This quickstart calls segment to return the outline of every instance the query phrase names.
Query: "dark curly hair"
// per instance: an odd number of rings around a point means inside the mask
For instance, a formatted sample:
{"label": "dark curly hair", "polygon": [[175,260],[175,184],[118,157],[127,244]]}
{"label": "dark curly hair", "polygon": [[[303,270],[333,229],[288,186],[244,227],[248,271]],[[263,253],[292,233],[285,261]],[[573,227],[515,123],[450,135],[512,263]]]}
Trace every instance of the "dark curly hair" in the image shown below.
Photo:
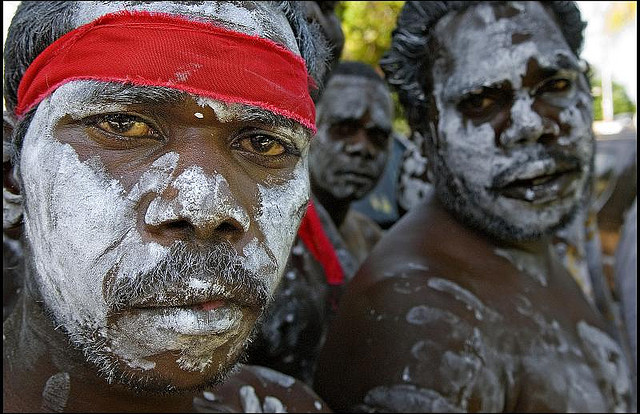
{"label": "dark curly hair", "polygon": [[[392,34],[392,42],[390,50],[384,55],[380,62],[381,67],[385,73],[387,81],[398,93],[400,102],[405,108],[409,124],[413,127],[417,126],[429,109],[428,95],[430,86],[418,78],[418,73],[427,73],[432,63],[429,46],[432,36],[432,32],[437,22],[447,13],[460,11],[482,2],[476,1],[407,1],[403,7],[397,21],[396,27]],[[555,15],[558,24],[569,46],[576,56],[580,54],[583,43],[583,33],[586,23],[582,21],[580,13],[575,2],[569,1],[540,2]]]}

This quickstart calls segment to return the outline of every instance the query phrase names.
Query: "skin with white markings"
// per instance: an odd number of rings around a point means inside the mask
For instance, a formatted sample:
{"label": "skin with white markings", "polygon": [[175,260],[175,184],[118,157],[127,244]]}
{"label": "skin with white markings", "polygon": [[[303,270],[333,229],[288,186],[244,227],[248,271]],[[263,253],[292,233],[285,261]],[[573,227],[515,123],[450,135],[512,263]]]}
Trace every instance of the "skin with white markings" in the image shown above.
{"label": "skin with white markings", "polygon": [[592,168],[593,145],[589,90],[578,60],[567,45],[551,13],[538,2],[485,3],[447,14],[434,25],[433,66],[425,65],[433,83],[431,114],[424,114],[424,152],[428,156],[436,191],[406,214],[377,245],[349,285],[318,362],[314,387],[334,409],[374,412],[624,412],[635,409],[629,362],[607,330],[604,320],[586,300],[556,254],[549,239],[555,228],[570,219],[577,205],[584,199]]}
{"label": "skin with white markings", "polygon": [[[11,344],[5,354],[5,372],[38,372],[26,379],[12,374],[12,389],[5,388],[5,408],[39,406],[38,398],[20,397],[30,389],[42,397],[42,407],[74,411],[138,409],[184,411],[194,408],[193,394],[170,394],[177,390],[199,390],[230,377],[247,384],[266,411],[282,411],[305,400],[314,411],[327,411],[309,389],[292,384],[295,394],[271,393],[262,381],[242,377],[248,368],[237,365],[259,318],[282,277],[293,240],[309,198],[307,158],[311,132],[298,123],[263,109],[226,103],[177,91],[93,81],[71,81],[60,87],[38,105],[22,143],[17,175],[20,179],[27,253],[27,293],[17,313],[29,314],[20,337],[16,337],[21,318],[10,319],[4,327]],[[73,16],[76,27],[121,9],[177,13],[276,41],[299,55],[294,33],[283,14],[264,3],[77,2]],[[221,394],[239,396],[240,385]],[[227,408],[240,406],[230,399]],[[189,76],[188,70],[175,76]],[[68,338],[76,348],[68,348]]]}

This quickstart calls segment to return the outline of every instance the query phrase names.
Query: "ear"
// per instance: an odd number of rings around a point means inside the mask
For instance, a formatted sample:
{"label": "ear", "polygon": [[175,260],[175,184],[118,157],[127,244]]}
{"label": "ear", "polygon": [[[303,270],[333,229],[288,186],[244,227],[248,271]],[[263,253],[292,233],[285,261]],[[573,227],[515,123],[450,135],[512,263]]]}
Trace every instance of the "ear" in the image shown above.
{"label": "ear", "polygon": [[5,235],[15,239],[19,238],[22,232],[23,207],[22,198],[14,164],[14,155],[15,149],[12,143],[12,137],[15,126],[17,122],[14,116],[4,110],[3,115],[3,231]]}

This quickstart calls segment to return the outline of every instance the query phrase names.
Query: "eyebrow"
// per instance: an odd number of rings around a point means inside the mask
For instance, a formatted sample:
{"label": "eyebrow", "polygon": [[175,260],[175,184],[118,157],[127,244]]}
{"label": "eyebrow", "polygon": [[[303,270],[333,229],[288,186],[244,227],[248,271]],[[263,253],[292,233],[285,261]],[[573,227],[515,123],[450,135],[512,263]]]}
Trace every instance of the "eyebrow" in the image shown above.
{"label": "eyebrow", "polygon": [[464,84],[458,88],[446,88],[444,94],[444,99],[447,101],[456,101],[461,98],[465,96],[471,92],[476,90],[491,89],[499,89],[512,88],[511,82],[503,80],[486,85],[487,84],[478,84],[470,83]]}
{"label": "eyebrow", "polygon": [[556,66],[547,67],[549,66],[542,66],[543,69],[556,70],[560,69],[561,70],[572,70],[580,72],[581,68],[578,60],[574,58],[563,53],[558,53],[555,57],[553,64]]}
{"label": "eyebrow", "polygon": [[239,107],[234,107],[233,109],[236,113],[235,118],[241,122],[257,122],[281,128],[294,129],[302,125],[290,119],[283,116],[264,109],[250,106],[243,104],[235,104]]}
{"label": "eyebrow", "polygon": [[120,105],[149,104],[149,105],[160,104],[176,104],[189,95],[185,92],[164,87],[146,86],[142,87],[128,84],[96,82],[88,92],[87,98],[92,101],[97,101],[105,103]]}
{"label": "eyebrow", "polygon": [[359,121],[359,117],[354,116],[350,115],[340,114],[334,114],[336,113],[325,116],[326,117],[325,121],[328,122],[334,123],[339,122],[355,122]]}
{"label": "eyebrow", "polygon": [[[178,104],[192,95],[186,92],[165,87],[144,86],[116,83],[94,82],[87,92],[86,98],[87,102],[97,102],[116,105],[145,105]],[[293,120],[265,109],[240,103],[231,103],[220,101],[224,104],[234,113],[233,118],[239,122],[255,122],[276,127],[295,131],[300,129],[307,132],[309,136],[313,135],[312,131],[301,124]]]}

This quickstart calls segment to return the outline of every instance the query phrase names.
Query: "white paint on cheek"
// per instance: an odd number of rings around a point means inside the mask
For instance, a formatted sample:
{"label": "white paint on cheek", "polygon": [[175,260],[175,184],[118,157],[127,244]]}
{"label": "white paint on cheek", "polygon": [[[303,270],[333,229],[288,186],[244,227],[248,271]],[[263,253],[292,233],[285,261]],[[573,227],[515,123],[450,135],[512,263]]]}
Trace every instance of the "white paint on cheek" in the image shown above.
{"label": "white paint on cheek", "polygon": [[[162,186],[164,173],[171,174],[162,169],[156,177],[151,174],[145,175],[127,197],[120,183],[116,180],[106,178],[104,172],[94,170],[85,163],[81,163],[72,147],[55,141],[49,131],[35,131],[27,136],[27,150],[23,159],[24,178],[30,210],[26,225],[31,244],[34,248],[38,272],[49,287],[43,290],[58,297],[53,300],[64,306],[61,310],[67,318],[85,320],[104,318],[105,304],[102,295],[102,281],[107,273],[116,263],[120,264],[118,277],[133,277],[140,272],[155,265],[167,250],[154,243],[143,243],[136,229],[135,203],[143,193],[140,189],[148,190]],[[33,127],[42,126],[39,119],[34,119]]]}
{"label": "white paint on cheek", "polygon": [[56,121],[61,118],[63,110],[52,104],[53,98],[42,103],[38,109],[25,139],[21,167],[25,190],[25,202],[28,208],[25,218],[25,230],[34,252],[35,263],[45,301],[52,307],[58,318],[67,321],[94,324],[105,315],[105,306],[102,296],[102,280],[107,270],[94,262],[130,230],[134,215],[122,201],[124,190],[117,180],[106,181],[102,172],[97,172],[81,162],[71,146],[60,143],[52,137],[52,129]]}
{"label": "white paint on cheek", "polygon": [[[440,137],[441,142],[440,153],[445,160],[449,169],[457,179],[463,178],[467,185],[478,190],[492,186],[493,170],[500,167],[505,162],[500,159],[495,143],[495,132],[488,122],[475,127],[471,122],[464,122],[461,116],[453,108],[445,107],[437,98],[438,108],[441,114]],[[436,181],[440,177],[435,177]]]}
{"label": "white paint on cheek", "polygon": [[309,185],[307,169],[307,159],[303,158],[299,161],[293,173],[293,178],[282,186],[266,187],[259,185],[260,205],[257,218],[257,222],[265,237],[265,244],[271,251],[277,261],[278,273],[272,283],[274,289],[283,272],[295,237],[300,224],[302,209],[309,201]]}
{"label": "white paint on cheek", "polygon": [[203,119],[204,117],[205,116],[201,113],[199,112],[195,112],[197,113],[194,113],[194,115],[196,118]]}
{"label": "white paint on cheek", "polygon": [[257,239],[252,239],[243,249],[243,266],[249,271],[255,274],[259,274],[266,268],[273,264],[270,260],[264,245],[260,244]]}

